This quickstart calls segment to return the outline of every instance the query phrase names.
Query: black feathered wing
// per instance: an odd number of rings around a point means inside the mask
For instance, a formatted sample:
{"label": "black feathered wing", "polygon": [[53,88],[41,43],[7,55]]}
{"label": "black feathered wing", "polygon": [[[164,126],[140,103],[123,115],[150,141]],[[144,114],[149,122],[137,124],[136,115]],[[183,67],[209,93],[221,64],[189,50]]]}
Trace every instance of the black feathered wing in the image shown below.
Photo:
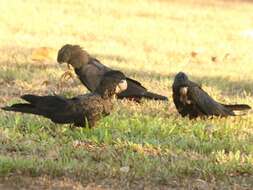
{"label": "black feathered wing", "polygon": [[40,96],[28,94],[26,95],[21,96],[21,98],[25,100],[35,107],[41,112],[43,113],[44,111],[47,112],[53,112],[51,113],[57,112],[57,111],[66,109],[69,106],[68,103],[64,97],[58,96]]}
{"label": "black feathered wing", "polygon": [[3,110],[10,111],[40,115],[48,118],[52,120],[53,122],[58,123],[77,123],[80,125],[85,125],[85,119],[84,119],[82,111],[77,104],[73,101],[71,101],[59,96],[45,96],[27,95],[20,97],[30,103],[23,103],[15,104],[11,106],[2,108]]}
{"label": "black feathered wing", "polygon": [[189,90],[188,93],[190,101],[192,101],[192,102],[199,110],[201,112],[205,115],[209,116],[213,115],[218,116],[222,116],[235,115],[233,111],[225,107],[219,103],[217,102],[204,91],[198,86],[191,86],[187,89]]}
{"label": "black feathered wing", "polygon": [[126,79],[130,85],[133,84],[134,84],[139,87],[139,88],[143,90],[148,90],[143,86],[141,86],[143,85],[139,82],[133,79],[126,77]]}
{"label": "black feathered wing", "polygon": [[144,95],[146,91],[147,91],[145,87],[144,87],[137,81],[130,78],[126,78],[127,84],[127,89],[119,94],[118,95],[119,98],[136,97],[136,96],[140,97]]}
{"label": "black feathered wing", "polygon": [[141,83],[137,81],[130,78],[126,78],[128,87],[127,86],[127,90],[124,91],[117,95],[119,96],[116,96],[120,99],[127,98],[133,99],[138,101],[139,99],[144,98],[158,100],[166,100],[167,102],[168,98],[166,97],[152,92],[146,91],[148,90],[144,87],[143,87]]}
{"label": "black feathered wing", "polygon": [[91,59],[88,64],[83,67],[79,69],[75,69],[75,71],[81,81],[86,87],[89,91],[94,92],[99,84],[105,72],[110,71],[111,69],[105,66],[95,59]]}
{"label": "black feathered wing", "polygon": [[[99,84],[104,74],[112,69],[104,65],[98,60],[92,57],[88,64],[83,67],[79,69],[75,69],[75,71],[82,83],[87,87],[89,91],[94,92],[95,92],[96,88]],[[126,90],[116,96],[120,99],[124,98],[128,98],[138,100],[142,98],[145,98],[159,100],[168,100],[167,97],[163,96],[150,92],[148,92],[146,88],[139,82],[135,80],[130,78],[126,78],[128,86]]]}
{"label": "black feathered wing", "polygon": [[220,104],[224,106],[225,106],[225,107],[230,109],[233,110],[238,111],[242,111],[251,109],[251,107],[249,105],[245,104],[236,104],[232,105],[230,104],[228,105],[224,104]]}

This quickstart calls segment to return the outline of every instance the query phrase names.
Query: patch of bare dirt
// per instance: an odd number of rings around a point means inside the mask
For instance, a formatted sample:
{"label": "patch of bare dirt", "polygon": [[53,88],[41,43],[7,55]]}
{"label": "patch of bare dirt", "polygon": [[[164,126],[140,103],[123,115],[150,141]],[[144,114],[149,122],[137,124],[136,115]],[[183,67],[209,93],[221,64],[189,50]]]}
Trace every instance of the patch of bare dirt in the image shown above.
{"label": "patch of bare dirt", "polygon": [[[120,189],[143,190],[193,190],[207,190],[224,189],[247,190],[252,190],[251,182],[250,182],[252,178],[250,177],[244,180],[240,178],[232,180],[229,184],[227,180],[226,182],[218,181],[214,179],[210,181],[206,181],[202,179],[171,179],[164,183],[161,180],[161,183],[153,183],[150,181],[142,180],[142,179],[130,181],[126,180],[114,179],[109,177],[98,181],[91,181],[83,179],[77,179],[70,177],[63,177],[53,178],[49,176],[32,177],[24,176],[20,176],[15,175],[7,177],[0,177],[0,190],[60,190],[58,189],[67,190],[116,190]],[[236,183],[242,181],[245,183]]]}
{"label": "patch of bare dirt", "polygon": [[94,183],[89,183],[86,185],[81,184],[81,183],[69,178],[64,177],[62,178],[57,179],[53,179],[47,176],[39,177],[32,177],[20,176],[16,177],[12,176],[14,177],[7,177],[3,179],[0,179],[0,190],[28,190],[57,190],[61,189],[66,190],[106,190],[108,189]]}

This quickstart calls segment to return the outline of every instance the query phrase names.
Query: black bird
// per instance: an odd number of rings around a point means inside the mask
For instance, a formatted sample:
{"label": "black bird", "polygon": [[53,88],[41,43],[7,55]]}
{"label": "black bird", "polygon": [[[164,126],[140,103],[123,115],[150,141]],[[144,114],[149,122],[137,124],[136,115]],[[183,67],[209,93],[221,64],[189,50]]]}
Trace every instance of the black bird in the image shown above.
{"label": "black bird", "polygon": [[175,77],[174,82],[172,87],[173,89],[173,100],[178,112],[184,117],[188,115],[190,119],[198,117],[209,116],[218,116],[223,117],[230,116],[234,116],[236,115],[234,111],[237,110],[239,111],[248,110],[252,108],[246,104],[228,105],[222,104],[216,101],[211,97],[197,84],[189,80],[186,74],[180,71]]}
{"label": "black bird", "polygon": [[127,88],[127,83],[124,74],[119,71],[112,70],[105,73],[100,82],[94,93],[83,95],[68,99],[61,96],[41,96],[27,94],[20,97],[29,103],[21,103],[15,104],[11,106],[4,107],[1,109],[8,111],[27,113],[43,116],[50,119],[56,123],[67,124],[67,123],[82,127],[86,126],[86,118],[90,128],[95,126],[97,121],[104,116],[109,115],[112,110],[113,106],[112,100],[116,93],[119,93]]}
{"label": "black bird", "polygon": [[[112,69],[104,65],[98,60],[90,55],[78,45],[74,45],[66,44],[58,52],[57,62],[61,63],[67,63],[73,66],[75,72],[78,76],[82,83],[87,87],[89,91],[94,92],[102,77],[105,72],[112,70]],[[120,99],[126,98],[133,100],[138,101],[142,98],[152,99],[157,100],[168,100],[167,97],[163,96],[150,92],[137,81],[130,78],[126,78],[127,82],[127,89],[116,96]]]}

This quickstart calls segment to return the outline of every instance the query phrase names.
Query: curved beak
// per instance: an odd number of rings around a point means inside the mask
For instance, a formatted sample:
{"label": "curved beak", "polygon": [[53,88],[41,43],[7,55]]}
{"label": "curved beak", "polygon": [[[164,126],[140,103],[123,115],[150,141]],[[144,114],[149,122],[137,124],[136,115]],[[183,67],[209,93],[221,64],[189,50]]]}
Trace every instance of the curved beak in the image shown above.
{"label": "curved beak", "polygon": [[179,91],[180,95],[182,95],[186,96],[188,92],[188,87],[182,87],[182,89],[181,87]]}
{"label": "curved beak", "polygon": [[[70,65],[71,64],[67,63],[67,66],[69,70],[71,69]],[[67,62],[60,62],[60,61],[57,63],[62,64]]]}
{"label": "curved beak", "polygon": [[127,88],[127,81],[124,79],[123,81],[122,79],[116,87],[116,94],[120,93],[126,90]]}
{"label": "curved beak", "polygon": [[188,87],[181,87],[179,91],[180,95],[180,100],[184,105],[189,104],[191,104],[191,101],[187,98],[189,98],[187,94],[188,94]]}

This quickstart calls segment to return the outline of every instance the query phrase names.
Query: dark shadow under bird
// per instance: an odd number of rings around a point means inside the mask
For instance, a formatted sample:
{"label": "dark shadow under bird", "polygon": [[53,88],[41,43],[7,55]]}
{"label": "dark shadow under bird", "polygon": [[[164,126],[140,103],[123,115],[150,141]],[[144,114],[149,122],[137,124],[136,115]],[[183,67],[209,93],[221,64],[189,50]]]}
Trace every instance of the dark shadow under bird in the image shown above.
{"label": "dark shadow under bird", "polygon": [[[112,69],[104,65],[98,60],[90,55],[78,45],[74,45],[66,44],[58,52],[57,62],[61,63],[67,63],[73,67],[81,82],[87,87],[89,91],[93,92],[96,88],[101,80],[101,78],[105,72],[112,70]],[[126,98],[133,100],[138,101],[142,98],[157,100],[168,100],[167,97],[150,92],[144,87],[143,87],[141,83],[135,80],[130,78],[126,78],[127,82],[127,89],[116,96],[120,99]]]}
{"label": "dark shadow under bird", "polygon": [[8,111],[27,113],[43,116],[52,120],[53,122],[63,124],[73,124],[76,126],[82,127],[86,126],[86,120],[88,121],[88,125],[90,128],[95,126],[98,120],[105,116],[109,115],[113,108],[113,97],[118,93],[119,93],[127,88],[127,83],[124,74],[119,71],[112,70],[105,73],[101,81],[98,86],[94,92],[89,94],[83,95],[68,99],[61,96],[41,96],[27,94],[20,97],[29,103],[20,103],[5,107],[2,108],[3,110]]}
{"label": "dark shadow under bird", "polygon": [[245,104],[228,105],[220,103],[216,101],[211,97],[197,84],[189,80],[187,75],[183,72],[179,72],[175,77],[174,82],[172,87],[173,93],[173,100],[178,112],[184,117],[188,115],[190,119],[198,117],[209,116],[218,116],[223,117],[230,116],[234,116],[237,114],[233,111],[242,111],[251,109],[251,107]]}

